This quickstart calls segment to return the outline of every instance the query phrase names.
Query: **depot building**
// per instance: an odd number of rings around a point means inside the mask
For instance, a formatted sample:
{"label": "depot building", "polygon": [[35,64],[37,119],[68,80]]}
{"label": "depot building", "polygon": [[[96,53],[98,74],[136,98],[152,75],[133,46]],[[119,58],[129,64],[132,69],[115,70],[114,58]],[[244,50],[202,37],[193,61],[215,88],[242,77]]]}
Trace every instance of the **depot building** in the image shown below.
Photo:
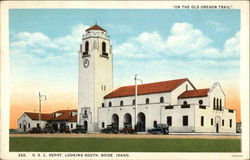
{"label": "depot building", "polygon": [[144,84],[118,87],[118,89],[113,89],[113,62],[112,47],[106,30],[97,25],[94,25],[86,30],[86,32],[82,37],[78,59],[79,61],[78,84],[78,113],[77,124],[87,126],[89,132],[96,132],[110,124],[114,123],[121,129],[130,126],[134,128],[136,124],[139,132],[144,132],[160,123],[169,124],[169,132],[236,132],[236,111],[231,109],[227,109],[225,105],[225,94],[218,82],[211,85],[211,88],[198,89],[193,85],[189,79],[185,78]]}

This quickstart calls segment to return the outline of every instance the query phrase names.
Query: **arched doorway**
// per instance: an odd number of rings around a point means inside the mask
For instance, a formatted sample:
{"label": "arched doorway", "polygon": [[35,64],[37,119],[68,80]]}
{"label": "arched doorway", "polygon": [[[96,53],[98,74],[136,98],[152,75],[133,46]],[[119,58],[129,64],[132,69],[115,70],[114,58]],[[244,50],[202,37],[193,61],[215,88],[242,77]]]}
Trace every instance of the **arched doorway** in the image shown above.
{"label": "arched doorway", "polygon": [[221,121],[221,117],[220,116],[216,116],[215,119],[215,120],[216,133],[219,133],[219,130]]}
{"label": "arched doorway", "polygon": [[137,131],[140,132],[145,132],[145,128],[146,124],[145,125],[146,119],[146,117],[144,113],[140,112],[139,114],[138,112],[137,118],[138,122],[137,120]]}
{"label": "arched doorway", "polygon": [[28,128],[26,126],[27,124],[25,120],[24,119],[23,124],[24,132],[26,132],[26,128]]}
{"label": "arched doorway", "polygon": [[87,132],[88,128],[88,123],[85,119],[84,124],[84,126]]}
{"label": "arched doorway", "polygon": [[117,114],[113,114],[112,116],[112,120],[111,121],[113,126],[117,131],[119,128],[119,116]]}
{"label": "arched doorway", "polygon": [[124,128],[132,128],[132,119],[131,114],[127,113],[124,115]]}

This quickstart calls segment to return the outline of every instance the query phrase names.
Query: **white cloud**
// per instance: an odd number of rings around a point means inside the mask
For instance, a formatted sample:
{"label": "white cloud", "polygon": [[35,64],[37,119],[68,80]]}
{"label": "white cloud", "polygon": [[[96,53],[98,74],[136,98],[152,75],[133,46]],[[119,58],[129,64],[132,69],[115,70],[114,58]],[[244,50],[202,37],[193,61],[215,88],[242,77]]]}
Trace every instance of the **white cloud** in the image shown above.
{"label": "white cloud", "polygon": [[196,29],[194,29],[192,25],[187,23],[175,23],[172,27],[171,31],[172,35],[170,35],[167,39],[166,45],[169,52],[181,55],[187,54],[190,55],[199,54],[199,52],[209,46],[212,41],[212,40],[205,36],[200,30]]}
{"label": "white cloud", "polygon": [[[62,37],[58,37],[53,39],[50,38],[46,35],[42,33],[38,32],[33,33],[25,32],[21,32],[17,34],[16,35],[12,34],[13,38],[13,40],[10,44],[10,52],[12,56],[13,54],[13,58],[18,58],[21,62],[21,60],[28,61],[47,61],[61,58],[62,60],[66,54],[66,56],[75,56],[77,55],[79,48],[80,47],[78,47],[81,42],[82,37],[79,35],[82,35],[88,27],[84,25],[81,24],[71,27],[71,33]],[[72,52],[75,52],[76,54],[72,54]]]}
{"label": "white cloud", "polygon": [[213,26],[217,32],[220,32],[227,31],[227,28],[223,26],[223,24],[216,21],[210,20],[208,20],[207,23],[208,24]]}
{"label": "white cloud", "polygon": [[114,48],[114,55],[119,57],[136,59],[139,58],[143,59],[148,58],[159,58],[165,56],[182,56],[183,59],[188,58],[203,58],[214,59],[239,57],[240,53],[239,48],[239,32],[236,33],[235,36],[225,41],[224,47],[222,50],[217,48],[213,47],[213,40],[206,36],[201,30],[194,28],[192,24],[184,23],[174,23],[171,29],[171,34],[167,37],[165,39],[156,31],[150,33],[148,32],[144,32],[137,36],[131,38],[125,42],[119,45],[117,44]]}

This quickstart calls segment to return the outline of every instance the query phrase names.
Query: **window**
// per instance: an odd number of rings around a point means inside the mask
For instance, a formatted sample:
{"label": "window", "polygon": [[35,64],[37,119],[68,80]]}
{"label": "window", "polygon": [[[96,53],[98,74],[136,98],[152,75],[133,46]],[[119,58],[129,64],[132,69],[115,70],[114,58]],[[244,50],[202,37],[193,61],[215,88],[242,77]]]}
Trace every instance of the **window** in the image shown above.
{"label": "window", "polygon": [[102,53],[106,53],[106,43],[104,42],[102,42]]}
{"label": "window", "polygon": [[160,97],[160,103],[164,103],[164,97]]}
{"label": "window", "polygon": [[104,103],[102,103],[102,107],[105,107]]}
{"label": "window", "polygon": [[30,128],[30,123],[28,123],[28,128]]}
{"label": "window", "polygon": [[105,126],[105,122],[102,122],[102,128],[106,127]]}
{"label": "window", "polygon": [[106,91],[106,85],[104,85],[104,91]]}
{"label": "window", "polygon": [[199,104],[202,105],[203,104],[203,100],[199,100]]}
{"label": "window", "polygon": [[89,48],[89,42],[87,40],[85,43],[85,53],[83,54],[88,54]]}
{"label": "window", "polygon": [[224,120],[222,120],[222,126],[224,126]]}
{"label": "window", "polygon": [[133,99],[132,104],[135,105],[135,99]]}
{"label": "window", "polygon": [[188,116],[183,116],[183,126],[188,126]]}
{"label": "window", "polygon": [[216,98],[214,98],[213,101],[213,107],[215,111],[216,109]]}
{"label": "window", "polygon": [[188,90],[188,85],[186,85],[186,90]]}
{"label": "window", "polygon": [[167,118],[167,122],[168,126],[172,126],[172,116],[168,116]]}
{"label": "window", "polygon": [[22,126],[20,122],[19,127],[20,129]]}
{"label": "window", "polygon": [[149,98],[146,99],[146,104],[149,104]]}
{"label": "window", "polygon": [[219,107],[219,99],[217,97],[217,101],[216,106],[217,106],[216,108],[218,111]]}
{"label": "window", "polygon": [[73,128],[73,124],[71,122],[71,128]]}
{"label": "window", "polygon": [[211,119],[211,124],[213,127],[213,119]]}
{"label": "window", "polygon": [[37,128],[40,128],[40,126],[38,122],[37,124]]}
{"label": "window", "polygon": [[167,106],[165,106],[165,109],[173,109],[173,106],[171,105]]}
{"label": "window", "polygon": [[87,110],[85,110],[84,113],[84,115],[87,115]]}
{"label": "window", "polygon": [[112,106],[112,102],[109,102],[109,107],[111,107]]}
{"label": "window", "polygon": [[204,126],[204,116],[201,116],[201,126]]}
{"label": "window", "polygon": [[232,119],[230,119],[229,123],[229,127],[232,128]]}
{"label": "window", "polygon": [[183,104],[186,105],[187,105],[187,101],[184,101]]}
{"label": "window", "polygon": [[123,106],[123,101],[120,101],[120,106]]}
{"label": "window", "polygon": [[222,110],[222,100],[220,98],[220,110]]}
{"label": "window", "polygon": [[154,121],[153,123],[153,127],[156,128],[157,126],[157,121]]}

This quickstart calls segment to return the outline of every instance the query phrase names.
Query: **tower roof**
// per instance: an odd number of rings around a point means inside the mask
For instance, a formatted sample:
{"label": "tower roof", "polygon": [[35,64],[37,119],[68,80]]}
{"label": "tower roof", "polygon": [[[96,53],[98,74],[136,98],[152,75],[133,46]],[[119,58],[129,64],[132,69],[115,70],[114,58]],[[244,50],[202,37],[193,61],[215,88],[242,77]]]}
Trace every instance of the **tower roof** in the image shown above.
{"label": "tower roof", "polygon": [[91,28],[86,29],[86,31],[93,30],[99,30],[107,32],[106,31],[106,30],[96,24],[90,27]]}

